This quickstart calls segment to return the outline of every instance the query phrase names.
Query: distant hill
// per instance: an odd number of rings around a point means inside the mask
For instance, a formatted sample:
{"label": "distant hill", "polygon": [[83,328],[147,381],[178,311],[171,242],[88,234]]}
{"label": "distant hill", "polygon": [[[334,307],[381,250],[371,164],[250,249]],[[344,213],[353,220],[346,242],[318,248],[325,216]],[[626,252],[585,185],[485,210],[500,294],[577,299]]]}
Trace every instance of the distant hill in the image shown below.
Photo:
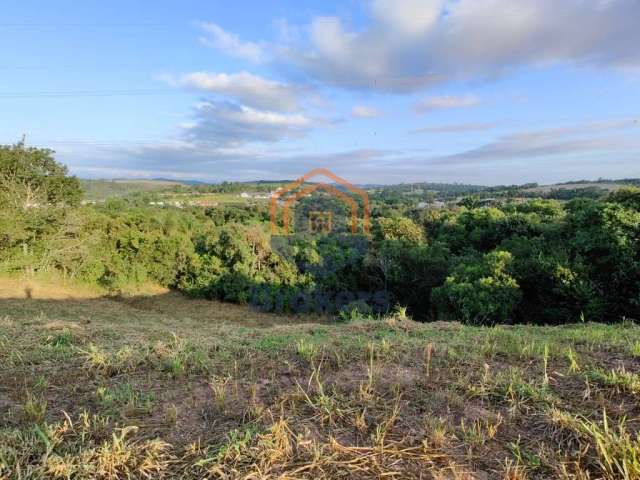
{"label": "distant hill", "polygon": [[640,184],[640,180],[636,179],[625,179],[621,180],[606,180],[590,181],[582,180],[549,185],[538,186],[526,189],[528,191],[546,193],[556,190],[598,189],[605,190],[609,192],[618,190],[621,188]]}
{"label": "distant hill", "polygon": [[[640,186],[640,179],[618,179],[578,180],[550,185],[540,185],[533,183],[518,185],[487,186],[457,183],[431,183],[427,182],[405,183],[391,185],[361,184],[355,186],[385,195],[421,195],[427,192],[436,193],[439,198],[453,198],[466,195],[503,195],[508,191],[512,195],[518,192],[525,196],[539,196],[564,199],[580,195],[597,197],[630,185]],[[98,201],[116,197],[121,197],[142,192],[155,192],[170,191],[178,187],[200,192],[234,192],[270,189],[275,189],[296,180],[259,180],[240,182],[206,182],[198,180],[176,180],[164,178],[138,179],[118,178],[120,179],[101,179],[97,180],[81,179],[81,184],[85,191],[85,200]],[[335,185],[341,189],[345,187]]]}
{"label": "distant hill", "polygon": [[536,183],[532,183],[520,185],[500,186],[491,187],[484,190],[481,194],[484,198],[491,197],[520,197],[553,199],[563,201],[567,201],[576,198],[585,198],[600,199],[605,197],[610,193],[627,187],[640,185],[640,179],[599,179],[597,180],[577,180],[547,185],[539,185]]}
{"label": "distant hill", "polygon": [[81,179],[80,182],[85,194],[85,200],[94,201],[104,200],[110,198],[121,197],[140,192],[154,192],[168,190],[176,186],[186,186],[188,184],[172,180],[160,179],[143,179],[139,180],[123,179],[105,179],[95,180]]}
{"label": "distant hill", "polygon": [[[174,184],[187,185],[206,185],[212,182],[206,182],[194,179],[180,180],[171,179],[163,178],[154,178],[147,181],[156,182],[166,182]],[[130,181],[130,179],[121,179],[125,181]]]}

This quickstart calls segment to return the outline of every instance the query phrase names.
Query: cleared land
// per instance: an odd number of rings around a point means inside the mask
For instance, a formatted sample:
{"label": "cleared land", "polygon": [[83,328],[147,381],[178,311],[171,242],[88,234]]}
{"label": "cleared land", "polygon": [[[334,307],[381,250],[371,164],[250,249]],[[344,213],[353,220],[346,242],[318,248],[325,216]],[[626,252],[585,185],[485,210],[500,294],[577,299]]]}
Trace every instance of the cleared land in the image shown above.
{"label": "cleared land", "polygon": [[80,182],[85,193],[85,199],[91,201],[101,201],[110,198],[127,196],[134,193],[145,192],[157,192],[169,189],[176,186],[185,185],[181,183],[165,180],[88,180],[82,179]]}
{"label": "cleared land", "polygon": [[585,183],[572,183],[547,185],[526,189],[523,191],[541,193],[549,193],[555,190],[572,190],[592,188],[597,188],[611,192],[619,190],[623,188],[627,188],[630,186],[623,183],[607,182],[589,182]]}
{"label": "cleared land", "polygon": [[166,194],[161,194],[161,200],[165,201],[176,202],[191,203],[209,205],[220,205],[229,204],[246,205],[250,203],[266,203],[270,200],[266,198],[243,198],[240,193],[211,193],[197,194],[193,193],[175,194],[168,193]]}
{"label": "cleared land", "polygon": [[638,431],[640,384],[640,328],[632,323],[613,326],[586,324],[557,327],[503,326],[485,329],[452,323],[418,324],[398,314],[385,319],[336,324],[322,318],[281,317],[261,314],[242,306],[192,300],[164,290],[149,290],[130,297],[106,297],[94,289],[11,280],[0,282],[0,478],[470,478],[522,479],[527,478],[640,478]]}

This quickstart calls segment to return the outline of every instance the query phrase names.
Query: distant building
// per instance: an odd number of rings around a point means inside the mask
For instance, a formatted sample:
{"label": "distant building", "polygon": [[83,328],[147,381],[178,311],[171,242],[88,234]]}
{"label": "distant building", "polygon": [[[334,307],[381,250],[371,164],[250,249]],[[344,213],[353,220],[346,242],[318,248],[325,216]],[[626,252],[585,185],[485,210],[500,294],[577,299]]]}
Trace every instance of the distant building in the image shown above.
{"label": "distant building", "polygon": [[424,202],[424,201],[418,203],[416,208],[419,209],[424,209],[428,208],[439,209],[446,207],[446,203],[441,201],[435,200],[436,201]]}
{"label": "distant building", "polygon": [[220,204],[216,201],[212,200],[208,200],[204,199],[206,200],[199,200],[194,202],[196,206],[205,207],[215,207],[219,205]]}

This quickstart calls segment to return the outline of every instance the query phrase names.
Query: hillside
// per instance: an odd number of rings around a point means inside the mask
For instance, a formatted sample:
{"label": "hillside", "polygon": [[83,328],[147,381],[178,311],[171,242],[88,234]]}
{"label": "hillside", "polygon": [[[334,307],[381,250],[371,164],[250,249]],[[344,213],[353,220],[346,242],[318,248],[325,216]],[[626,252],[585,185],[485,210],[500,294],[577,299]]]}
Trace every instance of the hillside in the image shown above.
{"label": "hillside", "polygon": [[176,181],[164,180],[98,180],[80,179],[81,185],[85,193],[85,200],[94,201],[106,200],[107,198],[120,197],[140,192],[157,192],[171,189],[176,186],[184,186],[185,184]]}
{"label": "hillside", "polygon": [[554,190],[565,190],[588,189],[594,188],[601,189],[607,192],[617,191],[617,190],[633,185],[630,183],[626,183],[622,181],[608,181],[606,182],[573,182],[541,186],[525,189],[525,191],[543,193],[548,193]]}
{"label": "hillside", "polygon": [[398,314],[384,319],[333,323],[325,319],[260,314],[244,306],[192,300],[167,290],[151,289],[129,297],[106,297],[94,288],[9,279],[0,281],[0,423],[0,478],[355,478],[607,478],[638,478],[637,441],[639,406],[640,328],[632,323],[614,326],[589,324],[542,327],[520,326],[475,327],[452,323],[418,324]]}

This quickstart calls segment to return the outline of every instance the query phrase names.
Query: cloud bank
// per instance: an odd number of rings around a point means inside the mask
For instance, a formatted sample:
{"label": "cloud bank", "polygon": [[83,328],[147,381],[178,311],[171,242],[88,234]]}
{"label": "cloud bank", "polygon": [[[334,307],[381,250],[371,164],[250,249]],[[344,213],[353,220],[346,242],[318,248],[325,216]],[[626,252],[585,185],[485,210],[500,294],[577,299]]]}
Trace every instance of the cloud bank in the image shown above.
{"label": "cloud bank", "polygon": [[370,23],[363,29],[350,29],[339,17],[315,17],[307,27],[306,43],[284,45],[280,51],[281,55],[318,81],[353,89],[402,92],[413,91],[452,81],[491,78],[520,67],[567,63],[579,66],[633,68],[640,68],[640,29],[637,22],[640,17],[640,2],[632,0],[376,0],[370,4]]}
{"label": "cloud bank", "polygon": [[200,92],[217,94],[232,98],[249,106],[262,109],[281,111],[292,111],[300,109],[303,96],[309,90],[298,86],[281,83],[243,71],[234,74],[203,72],[195,72],[177,76],[167,75],[161,76],[161,79],[174,86],[190,88]]}
{"label": "cloud bank", "polygon": [[313,124],[312,120],[301,114],[287,114],[258,110],[250,107],[229,102],[213,101],[203,101],[196,107],[194,122],[182,126],[186,139],[200,145],[223,146],[235,146],[253,142],[263,142],[272,143],[287,138],[301,137]]}

